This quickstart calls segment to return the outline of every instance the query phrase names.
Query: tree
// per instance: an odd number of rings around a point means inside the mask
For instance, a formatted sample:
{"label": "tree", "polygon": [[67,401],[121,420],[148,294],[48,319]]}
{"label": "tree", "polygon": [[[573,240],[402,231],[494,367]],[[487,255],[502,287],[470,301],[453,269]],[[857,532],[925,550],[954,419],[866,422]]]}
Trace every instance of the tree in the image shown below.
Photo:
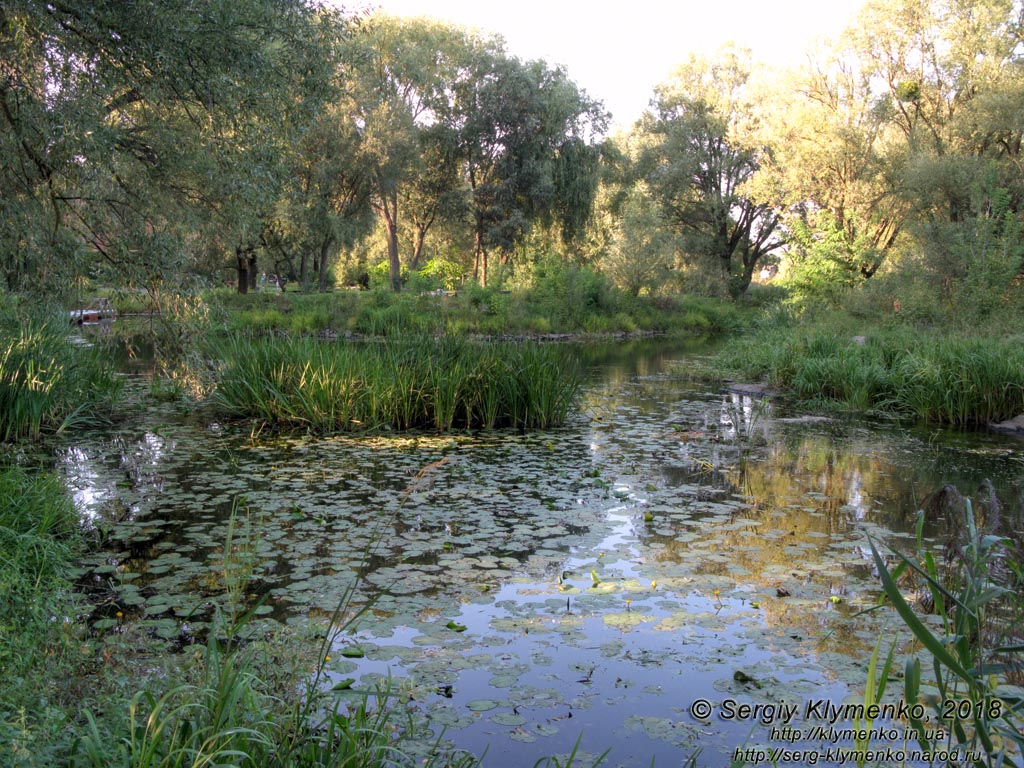
{"label": "tree", "polygon": [[[858,62],[864,77],[876,94],[876,107],[904,138],[907,157],[903,180],[907,199],[926,216],[937,215],[954,223],[970,213],[971,183],[989,173],[986,156],[1018,157],[1021,132],[1020,121],[1009,116],[1022,105],[1020,44],[1024,11],[1016,0],[871,0],[844,39]],[[1007,177],[1019,189],[1019,172]]]}
{"label": "tree", "polygon": [[771,152],[759,136],[759,114],[751,95],[749,53],[724,48],[714,60],[694,56],[674,73],[670,81],[657,88],[655,100],[637,128],[642,135],[638,172],[662,207],[665,217],[686,237],[689,252],[712,259],[733,297],[744,292],[760,259],[782,246],[776,205],[757,199],[749,185]]}
{"label": "tree", "polygon": [[565,239],[578,235],[590,214],[598,179],[599,146],[595,138],[606,128],[607,116],[600,104],[585,96],[561,68],[550,69],[542,60],[524,63],[513,57],[503,55],[477,59],[477,70],[456,82],[456,109],[452,117],[457,130],[470,189],[474,237],[474,278],[485,286],[488,279],[488,252],[495,247],[507,257],[536,222],[557,222]]}
{"label": "tree", "polygon": [[349,117],[335,107],[325,110],[289,155],[289,181],[264,232],[264,241],[287,262],[292,272],[298,276],[302,290],[308,291],[310,266],[316,271],[317,287],[320,292],[326,292],[329,266],[339,250],[350,246],[370,228],[371,217],[369,172],[359,159],[359,134]]}
{"label": "tree", "polygon": [[[498,43],[428,19],[401,19],[377,13],[362,24],[348,46],[346,58],[352,83],[348,104],[360,129],[362,158],[372,172],[372,202],[385,228],[391,282],[395,291],[401,288],[400,229],[403,206],[408,203],[416,218],[418,237],[414,260],[418,261],[423,239],[443,206],[453,201],[449,194],[458,180],[451,159],[452,140],[445,127],[445,121],[452,113],[453,84],[465,75],[475,57],[484,56]],[[423,167],[426,156],[432,156],[433,166]]]}
{"label": "tree", "polygon": [[326,17],[300,0],[212,0],[199,6],[180,0],[155,3],[67,0],[46,3],[12,0],[0,8],[0,162],[1,214],[15,224],[0,236],[0,253],[7,283],[15,288],[45,280],[56,286],[89,268],[120,282],[173,281],[186,273],[207,237],[234,244],[247,242],[260,227],[257,214],[275,194],[276,142],[283,138],[281,128],[309,115],[329,79],[332,58],[315,49]]}
{"label": "tree", "polygon": [[665,283],[671,271],[677,247],[676,238],[669,230],[664,220],[659,206],[650,196],[643,181],[628,189],[611,227],[611,235],[609,244],[599,263],[601,269],[616,285],[636,297],[643,290],[654,291]]}
{"label": "tree", "polygon": [[874,276],[895,244],[909,214],[908,202],[900,189],[907,158],[898,136],[872,93],[871,78],[862,71],[853,57],[838,50],[811,62],[772,94],[774,150],[762,172],[771,176],[784,204],[783,215],[797,269],[807,267],[815,274],[807,276],[811,283],[820,283],[825,275],[848,286]]}
{"label": "tree", "polygon": [[428,234],[438,221],[458,221],[467,217],[469,211],[468,194],[463,178],[458,146],[458,136],[450,126],[440,122],[427,127],[419,133],[419,160],[411,171],[410,182],[403,187],[402,203],[409,216],[414,230],[412,250],[407,265],[411,271],[420,267]]}

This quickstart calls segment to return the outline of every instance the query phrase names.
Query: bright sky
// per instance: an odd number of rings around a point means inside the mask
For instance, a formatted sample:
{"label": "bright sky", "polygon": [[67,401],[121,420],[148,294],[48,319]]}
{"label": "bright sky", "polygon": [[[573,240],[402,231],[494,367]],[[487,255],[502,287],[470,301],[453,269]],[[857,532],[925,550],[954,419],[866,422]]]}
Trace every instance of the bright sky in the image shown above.
{"label": "bright sky", "polygon": [[727,40],[751,49],[756,60],[775,65],[798,65],[816,37],[835,38],[855,16],[866,0],[628,0],[616,3],[598,3],[561,0],[363,0],[396,16],[429,16],[462,26],[503,35],[510,53],[522,59],[543,59],[549,63],[564,65],[575,82],[609,109],[617,126],[628,127],[640,116],[653,94],[653,86],[666,80],[671,71],[692,53],[712,54]]}

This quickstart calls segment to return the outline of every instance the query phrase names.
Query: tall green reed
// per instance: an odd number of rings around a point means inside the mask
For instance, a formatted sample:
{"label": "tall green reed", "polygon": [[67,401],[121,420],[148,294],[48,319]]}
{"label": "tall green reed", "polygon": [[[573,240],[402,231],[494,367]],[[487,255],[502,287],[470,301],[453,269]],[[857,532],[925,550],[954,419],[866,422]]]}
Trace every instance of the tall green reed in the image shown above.
{"label": "tall green reed", "polygon": [[36,439],[45,431],[59,431],[98,423],[105,420],[121,389],[121,381],[114,375],[112,365],[99,349],[72,344],[68,332],[46,325],[20,327],[10,338],[0,341],[0,440],[7,441],[22,438]]}
{"label": "tall green reed", "polygon": [[[918,526],[919,555],[912,558],[897,552],[899,563],[891,572],[873,540],[869,540],[872,557],[887,598],[930,660],[931,680],[924,679],[921,660],[915,656],[906,660],[903,677],[904,699],[910,706],[922,701],[932,712],[912,711],[910,721],[922,751],[958,749],[978,754],[972,764],[990,766],[1017,766],[1024,751],[1024,698],[1020,688],[1009,684],[1009,675],[1019,673],[1024,658],[1020,622],[1024,601],[1019,564],[1008,563],[1007,539],[985,532],[976,522],[971,502],[966,499],[962,539],[953,543],[952,559],[947,573],[941,573],[933,555],[921,546],[922,513]],[[905,572],[915,573],[924,584],[939,621],[939,627],[923,619],[904,596],[897,582]],[[940,723],[945,727],[939,732],[934,724]]]}
{"label": "tall green reed", "polygon": [[545,428],[564,423],[580,389],[580,369],[562,348],[528,343],[473,343],[462,339],[425,337],[358,344],[324,342],[312,339],[252,338],[233,336],[214,345],[210,353],[223,361],[214,403],[223,413],[287,427],[305,427],[320,432],[391,430],[516,427],[522,429]]}
{"label": "tall green reed", "polygon": [[805,401],[828,402],[859,410],[876,410],[957,426],[971,426],[1009,418],[1024,412],[1024,351],[1019,344],[995,339],[959,339],[906,331],[880,333],[858,343],[851,336],[843,337],[828,329],[813,328],[804,330],[771,330],[733,343],[718,357],[722,366],[741,375],[763,379]]}
{"label": "tall green reed", "polygon": [[84,545],[74,505],[58,477],[52,472],[30,472],[22,467],[0,467],[0,678],[5,682],[0,688],[0,765],[59,765],[53,743],[65,729],[65,717],[59,709],[68,701],[67,674],[83,659],[72,620],[77,607],[69,582],[74,562]]}

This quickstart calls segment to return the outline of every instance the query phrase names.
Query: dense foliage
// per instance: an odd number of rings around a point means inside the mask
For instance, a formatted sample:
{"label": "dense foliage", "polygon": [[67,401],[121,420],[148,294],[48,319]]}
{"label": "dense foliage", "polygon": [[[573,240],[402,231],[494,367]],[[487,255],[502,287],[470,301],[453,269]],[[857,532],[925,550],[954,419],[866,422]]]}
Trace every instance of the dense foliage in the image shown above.
{"label": "dense foliage", "polygon": [[352,15],[295,0],[151,5],[68,0],[58,3],[12,2],[0,10],[0,108],[1,267],[7,288],[62,294],[96,285],[143,288],[166,311],[165,296],[198,282],[232,283],[240,293],[256,289],[262,276],[327,291],[340,284],[366,285],[381,269],[392,288],[418,287],[417,275],[445,263],[444,288],[538,281],[545,260],[590,267],[630,294],[685,291],[740,296],[763,269],[781,261],[795,307],[841,304],[866,286],[918,320],[967,304],[972,315],[985,316],[1020,304],[1020,108],[1024,102],[1019,1],[871,0],[843,37],[814,53],[800,71],[769,71],[732,46],[711,57],[693,56],[657,88],[650,109],[628,133],[606,137],[608,114],[560,68],[514,57],[501,39],[426,19]]}

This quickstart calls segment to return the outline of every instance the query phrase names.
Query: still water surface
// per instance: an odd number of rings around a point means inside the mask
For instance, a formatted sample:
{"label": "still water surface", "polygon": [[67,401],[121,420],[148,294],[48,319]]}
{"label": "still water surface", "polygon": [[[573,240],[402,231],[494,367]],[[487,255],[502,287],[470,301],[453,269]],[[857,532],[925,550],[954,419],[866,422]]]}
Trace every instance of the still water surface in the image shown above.
{"label": "still water surface", "polygon": [[[449,742],[486,757],[486,766],[529,766],[543,756],[569,752],[582,733],[582,750],[594,756],[609,748],[608,766],[678,766],[699,747],[698,765],[726,766],[738,746],[823,746],[823,739],[779,740],[782,703],[800,711],[788,724],[806,732],[818,719],[807,706],[856,700],[865,680],[864,666],[879,635],[894,636],[896,626],[884,611],[858,615],[879,598],[866,538],[910,552],[919,501],[948,482],[969,491],[990,477],[1003,500],[1005,523],[1020,531],[1022,480],[1021,442],[1012,438],[863,421],[806,419],[775,404],[687,380],[688,362],[702,352],[664,341],[580,349],[589,373],[582,403],[565,427],[548,432],[328,438],[260,435],[247,426],[211,424],[163,403],[113,432],[88,436],[62,449],[59,460],[84,516],[109,535],[109,548],[87,564],[102,605],[93,616],[98,631],[113,631],[115,609],[173,643],[201,636],[225,587],[224,570],[252,575],[246,591],[266,626],[324,621],[351,585],[373,606],[332,653],[331,680],[354,679],[357,689],[387,678]],[[924,532],[941,546],[945,521],[936,520]],[[695,717],[692,706],[707,700],[711,716]],[[741,715],[740,704],[774,705]],[[235,546],[225,559],[229,529]]]}

